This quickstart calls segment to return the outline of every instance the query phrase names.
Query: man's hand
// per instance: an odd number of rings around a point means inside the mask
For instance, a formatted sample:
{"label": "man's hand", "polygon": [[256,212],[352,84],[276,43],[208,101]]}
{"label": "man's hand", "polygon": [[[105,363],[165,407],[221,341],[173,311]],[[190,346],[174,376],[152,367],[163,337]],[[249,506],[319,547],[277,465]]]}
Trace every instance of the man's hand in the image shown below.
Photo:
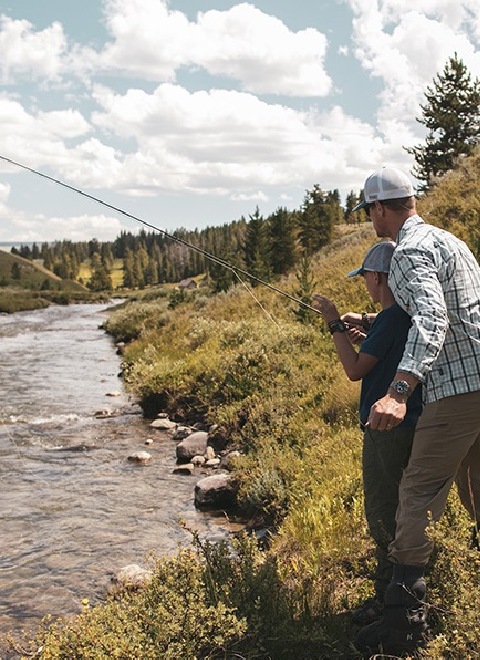
{"label": "man's hand", "polygon": [[360,331],[364,333],[365,331],[363,327],[362,316],[360,313],[351,312],[347,312],[341,316],[341,320],[348,324],[350,328],[355,328]]}
{"label": "man's hand", "polygon": [[391,430],[400,424],[403,420],[406,414],[406,401],[398,400],[394,394],[389,391],[385,396],[378,400],[373,405],[366,425],[373,430],[386,431]]}

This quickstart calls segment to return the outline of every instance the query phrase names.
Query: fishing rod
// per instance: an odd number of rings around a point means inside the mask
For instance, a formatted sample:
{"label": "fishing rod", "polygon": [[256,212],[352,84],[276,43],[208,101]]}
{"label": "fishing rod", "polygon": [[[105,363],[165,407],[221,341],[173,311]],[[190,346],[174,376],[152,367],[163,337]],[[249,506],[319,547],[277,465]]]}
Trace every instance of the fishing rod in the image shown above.
{"label": "fishing rod", "polygon": [[302,300],[261,279],[245,270],[230,263],[223,259],[212,254],[200,247],[196,246],[182,238],[173,235],[162,229],[157,227],[138,217],[97,197],[54,177],[0,154],[0,159],[6,162],[52,182],[72,191],[137,222],[153,230],[162,234],[167,238],[182,244],[188,248],[196,251],[201,254],[207,259],[231,271],[236,274],[241,274],[273,291],[306,308],[320,315],[318,310]]}

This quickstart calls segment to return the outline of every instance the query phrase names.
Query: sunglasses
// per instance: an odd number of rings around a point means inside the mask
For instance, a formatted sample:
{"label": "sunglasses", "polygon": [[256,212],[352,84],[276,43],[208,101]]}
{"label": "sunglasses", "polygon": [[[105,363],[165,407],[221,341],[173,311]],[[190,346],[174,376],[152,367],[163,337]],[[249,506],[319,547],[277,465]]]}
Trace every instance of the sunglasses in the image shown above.
{"label": "sunglasses", "polygon": [[363,209],[368,217],[370,217],[370,212],[371,208],[373,208],[375,204],[374,203],[370,203],[363,207]]}

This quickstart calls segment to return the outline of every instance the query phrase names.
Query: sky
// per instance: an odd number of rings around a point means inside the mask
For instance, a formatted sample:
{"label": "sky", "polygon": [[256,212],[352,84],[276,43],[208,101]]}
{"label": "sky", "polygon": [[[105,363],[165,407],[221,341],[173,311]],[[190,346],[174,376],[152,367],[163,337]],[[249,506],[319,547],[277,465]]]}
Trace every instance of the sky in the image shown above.
{"label": "sky", "polygon": [[0,159],[0,241],[112,240],[124,230],[135,232],[142,226],[124,214],[129,214],[167,232],[218,226],[254,214],[257,207],[264,218],[281,207],[299,209],[307,191],[318,185],[324,190],[338,189],[343,203],[350,190],[358,194],[368,173],[385,165],[411,172],[414,161],[404,148],[425,142],[426,131],[418,120],[426,90],[456,52],[474,77],[480,77],[480,0],[253,0],[249,2],[223,0],[0,0],[0,156],[48,175],[120,209],[116,211],[64,187]]}

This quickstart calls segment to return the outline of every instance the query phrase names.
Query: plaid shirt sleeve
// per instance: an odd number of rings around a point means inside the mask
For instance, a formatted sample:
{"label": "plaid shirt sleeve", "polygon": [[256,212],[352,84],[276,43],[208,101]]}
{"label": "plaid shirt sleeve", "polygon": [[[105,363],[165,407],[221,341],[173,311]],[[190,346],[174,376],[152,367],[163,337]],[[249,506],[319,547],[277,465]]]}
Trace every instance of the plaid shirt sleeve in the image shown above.
{"label": "plaid shirt sleeve", "polygon": [[412,326],[408,336],[405,352],[398,369],[414,375],[423,382],[443,347],[448,326],[448,316],[443,292],[436,265],[432,255],[415,247],[403,249],[399,246],[392,262],[389,282],[398,303],[412,318]]}
{"label": "plaid shirt sleeve", "polygon": [[448,232],[426,224],[419,216],[411,216],[399,232],[396,249],[393,256],[389,278],[389,284],[399,305],[411,316],[412,322],[403,356],[397,370],[412,374],[426,384],[426,402],[471,391],[480,390],[480,268],[475,258],[464,243]]}

